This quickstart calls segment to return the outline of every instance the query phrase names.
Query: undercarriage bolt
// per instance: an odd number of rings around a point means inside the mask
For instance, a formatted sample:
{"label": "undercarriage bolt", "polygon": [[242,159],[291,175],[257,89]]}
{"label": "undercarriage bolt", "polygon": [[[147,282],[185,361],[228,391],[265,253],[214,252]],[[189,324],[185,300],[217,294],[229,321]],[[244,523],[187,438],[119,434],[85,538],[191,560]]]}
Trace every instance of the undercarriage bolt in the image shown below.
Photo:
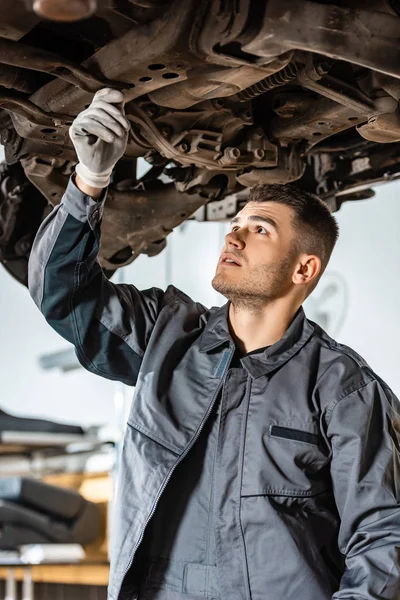
{"label": "undercarriage bolt", "polygon": [[321,77],[323,77],[328,73],[330,68],[332,65],[332,60],[330,64],[328,61],[326,61],[324,62],[319,63],[315,66],[315,70],[317,74]]}
{"label": "undercarriage bolt", "polygon": [[245,120],[249,120],[252,119],[252,111],[248,109],[243,111],[242,111],[240,116]]}
{"label": "undercarriage bolt", "polygon": [[41,17],[55,21],[66,22],[71,22],[80,20],[91,16],[95,11],[97,7],[97,0],[33,0],[33,11]]}
{"label": "undercarriage bolt", "polygon": [[240,159],[241,152],[239,148],[235,147],[229,147],[225,149],[224,154],[227,158],[235,159],[236,161],[239,157]]}
{"label": "undercarriage bolt", "polygon": [[220,159],[220,163],[225,165],[232,164],[236,163],[240,158],[241,156],[241,152],[239,148],[235,147],[228,147],[224,150],[224,154],[222,158]]}
{"label": "undercarriage bolt", "polygon": [[189,145],[185,142],[181,142],[177,147],[177,148],[180,152],[185,153],[189,151]]}
{"label": "undercarriage bolt", "polygon": [[256,160],[262,160],[265,156],[265,150],[261,148],[258,148],[253,150],[253,155]]}

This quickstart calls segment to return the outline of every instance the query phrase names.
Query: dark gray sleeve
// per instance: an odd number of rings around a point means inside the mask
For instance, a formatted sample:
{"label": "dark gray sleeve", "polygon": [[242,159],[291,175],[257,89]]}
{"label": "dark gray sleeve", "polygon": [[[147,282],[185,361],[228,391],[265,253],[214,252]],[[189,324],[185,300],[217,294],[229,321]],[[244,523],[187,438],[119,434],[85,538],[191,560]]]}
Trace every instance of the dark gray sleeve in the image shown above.
{"label": "dark gray sleeve", "polygon": [[29,290],[35,302],[53,328],[75,346],[78,358],[83,366],[96,374],[131,385],[135,384],[142,359],[147,343],[164,300],[164,292],[156,287],[140,292],[132,285],[114,284],[105,277],[97,260],[100,243],[100,224],[105,198],[97,202],[84,194],[70,181],[62,201],[43,222],[36,236],[29,262]]}
{"label": "dark gray sleeve", "polygon": [[338,401],[333,408],[327,431],[332,444],[332,456],[331,471],[335,497],[341,520],[339,535],[339,547],[346,559],[346,570],[342,579],[339,591],[335,593],[332,600],[365,600],[369,599],[396,600],[400,599],[400,487],[399,402],[388,387],[374,379]]}

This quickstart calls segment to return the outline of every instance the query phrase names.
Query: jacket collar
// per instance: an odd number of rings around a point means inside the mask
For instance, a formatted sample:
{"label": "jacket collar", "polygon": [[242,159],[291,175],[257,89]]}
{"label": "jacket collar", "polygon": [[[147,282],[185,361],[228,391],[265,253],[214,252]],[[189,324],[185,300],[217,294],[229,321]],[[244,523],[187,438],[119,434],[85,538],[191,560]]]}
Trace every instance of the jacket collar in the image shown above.
{"label": "jacket collar", "polygon": [[[246,356],[241,359],[243,365],[252,377],[256,378],[271,372],[280,367],[299,351],[305,345],[312,335],[314,331],[314,326],[306,317],[303,308],[300,307],[288,329],[280,340],[268,348],[263,353]],[[212,350],[227,343],[234,346],[234,342],[229,332],[228,317],[229,302],[222,307],[216,310],[211,315],[203,332],[200,343],[200,352],[206,352]]]}
{"label": "jacket collar", "polygon": [[200,352],[206,352],[212,350],[228,342],[234,345],[234,342],[229,332],[228,319],[229,301],[226,304],[219,308],[211,309],[211,313],[201,337],[200,344]]}

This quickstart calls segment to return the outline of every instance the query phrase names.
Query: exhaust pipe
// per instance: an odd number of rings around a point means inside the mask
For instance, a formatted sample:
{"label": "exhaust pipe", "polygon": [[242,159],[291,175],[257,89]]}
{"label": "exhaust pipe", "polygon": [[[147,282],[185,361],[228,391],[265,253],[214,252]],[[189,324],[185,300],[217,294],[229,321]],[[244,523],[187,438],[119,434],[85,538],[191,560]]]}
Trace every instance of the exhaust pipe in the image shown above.
{"label": "exhaust pipe", "polygon": [[54,21],[65,22],[73,22],[90,17],[96,10],[97,6],[97,0],[31,0],[33,11],[40,17]]}

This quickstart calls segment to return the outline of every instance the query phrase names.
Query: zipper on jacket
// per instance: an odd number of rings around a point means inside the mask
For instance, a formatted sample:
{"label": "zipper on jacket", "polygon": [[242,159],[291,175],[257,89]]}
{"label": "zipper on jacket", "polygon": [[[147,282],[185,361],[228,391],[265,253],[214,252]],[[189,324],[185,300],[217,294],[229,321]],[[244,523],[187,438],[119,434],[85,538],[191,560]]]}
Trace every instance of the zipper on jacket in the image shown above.
{"label": "zipper on jacket", "polygon": [[143,527],[139,539],[132,552],[132,556],[123,574],[122,580],[115,599],[118,600],[121,592],[122,585],[127,574],[132,565],[137,550],[141,543],[148,524],[153,516],[159,500],[176,468],[189,452],[198,438],[213,408],[219,393],[224,385],[226,377],[227,368],[232,359],[234,349],[230,347],[229,356],[229,360],[226,360],[224,366],[225,368],[220,382],[208,409],[196,433],[191,442],[169,472],[154,501],[150,514]]}

